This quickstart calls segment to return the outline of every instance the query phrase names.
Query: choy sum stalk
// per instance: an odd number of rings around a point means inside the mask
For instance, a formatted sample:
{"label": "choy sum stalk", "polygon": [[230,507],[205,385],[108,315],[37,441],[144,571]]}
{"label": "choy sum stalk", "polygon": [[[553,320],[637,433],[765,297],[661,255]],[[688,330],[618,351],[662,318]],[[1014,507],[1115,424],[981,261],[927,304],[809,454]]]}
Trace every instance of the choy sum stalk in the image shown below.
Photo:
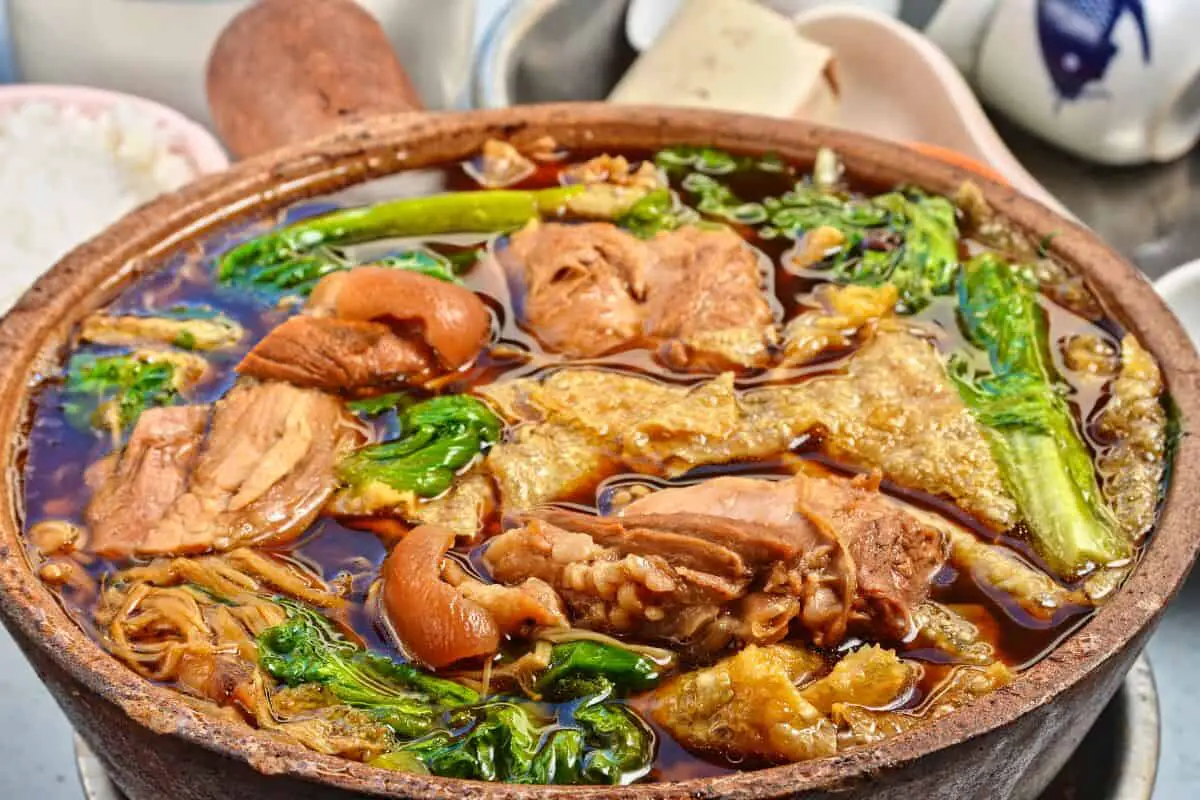
{"label": "choy sum stalk", "polygon": [[605,210],[615,216],[638,198],[633,196],[616,198],[603,184],[563,186],[537,190],[498,190],[459,192],[423,197],[402,198],[365,207],[340,210],[294,223],[236,246],[223,254],[217,262],[217,277],[222,283],[282,289],[309,288],[322,276],[347,266],[332,248],[392,237],[421,236],[461,232],[493,233],[513,230],[538,217],[576,211],[585,216]]}
{"label": "choy sum stalk", "polygon": [[1033,276],[990,253],[975,257],[964,267],[959,280],[959,321],[970,343],[986,353],[987,368],[974,369],[969,357],[958,356],[951,365],[961,396],[983,427],[1005,483],[1015,499],[1038,551],[1059,575],[1070,578],[1130,556],[1130,544],[1121,536],[1100,490],[1090,454],[1076,426],[1049,357],[1048,329]]}

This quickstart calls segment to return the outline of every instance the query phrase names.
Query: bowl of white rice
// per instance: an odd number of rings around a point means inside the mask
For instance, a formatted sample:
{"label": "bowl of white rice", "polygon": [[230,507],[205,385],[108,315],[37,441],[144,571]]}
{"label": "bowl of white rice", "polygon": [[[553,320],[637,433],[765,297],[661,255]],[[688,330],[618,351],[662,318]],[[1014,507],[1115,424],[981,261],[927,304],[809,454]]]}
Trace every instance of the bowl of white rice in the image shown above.
{"label": "bowl of white rice", "polygon": [[143,98],[92,88],[28,84],[0,86],[0,313],[7,311],[33,282],[65,254],[131,210],[161,194],[178,188],[201,175],[228,167],[228,157],[215,138],[201,126],[173,110]]}

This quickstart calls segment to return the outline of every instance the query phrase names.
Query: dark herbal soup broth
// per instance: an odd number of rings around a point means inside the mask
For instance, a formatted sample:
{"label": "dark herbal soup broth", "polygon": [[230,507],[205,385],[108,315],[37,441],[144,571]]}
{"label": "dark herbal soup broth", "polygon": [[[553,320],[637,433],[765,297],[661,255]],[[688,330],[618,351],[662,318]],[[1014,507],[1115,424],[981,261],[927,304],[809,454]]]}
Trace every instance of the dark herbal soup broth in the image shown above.
{"label": "dark herbal soup broth", "polygon": [[[1028,482],[1073,479],[1022,475],[1028,463],[1000,463],[999,472],[1014,503],[1006,525],[890,466],[850,450],[829,424],[813,424],[775,453],[668,469],[644,468],[639,459],[604,459],[589,476],[547,500],[553,509],[612,516],[637,498],[726,476],[783,481],[798,473],[856,487],[952,526],[966,539],[945,539],[918,608],[942,609],[967,630],[962,648],[921,632],[922,617],[906,635],[881,641],[907,669],[903,690],[879,704],[850,697],[824,708],[807,687],[872,639],[861,620],[831,645],[814,649],[812,633],[796,620],[760,648],[782,641],[817,657],[808,675],[792,671],[781,692],[802,691],[835,749],[868,745],[883,736],[862,734],[864,715],[880,720],[877,730],[900,730],[966,702],[953,684],[964,670],[1004,676],[979,694],[1038,661],[1086,618],[1127,573],[1147,530],[1144,518],[1127,523],[1130,508],[1147,499],[1122,495],[1119,475],[1132,458],[1157,465],[1146,475],[1157,503],[1166,435],[1161,382],[1151,359],[1139,367],[1122,326],[1102,312],[1084,285],[1030,243],[986,220],[968,198],[930,209],[927,195],[897,193],[877,206],[853,188],[781,162],[680,149],[657,155],[658,178],[669,180],[666,210],[616,220],[650,241],[696,225],[732,229],[751,247],[774,330],[762,364],[728,370],[682,367],[662,342],[639,340],[579,359],[553,351],[525,317],[539,300],[499,264],[514,260],[513,227],[499,232],[449,232],[337,244],[341,267],[415,251],[450,270],[481,299],[493,321],[488,345],[466,365],[435,378],[396,385],[406,400],[360,416],[362,439],[379,443],[405,434],[405,405],[516,380],[539,380],[581,368],[632,376],[688,392],[726,371],[746,408],[763,392],[848,375],[869,342],[885,335],[913,336],[931,344],[946,366],[945,391],[996,396],[968,404],[994,454],[1006,447],[1036,447],[1037,430],[1019,441],[994,421],[997,402],[1018,414],[1045,401],[1066,412],[1088,472],[1077,492],[1127,546],[1111,564],[1062,565],[1071,554],[1045,550],[1038,537],[1048,523],[1022,507]],[[303,294],[255,291],[218,277],[218,259],[236,245],[331,211],[412,194],[479,191],[477,163],[386,179],[331,198],[315,199],[209,237],[124,289],[103,314],[228,321],[244,330],[237,342],[207,350],[190,340],[156,344],[206,359],[203,376],[162,403],[218,404],[239,378],[234,369],[270,331],[303,311]],[[675,677],[723,663],[748,644],[735,636],[714,651],[600,626],[618,641],[662,648],[674,656],[651,689],[608,682],[600,699],[630,710],[648,737],[641,763],[586,726],[582,761],[541,775],[542,780],[590,782],[695,778],[791,760],[797,751],[772,749],[769,728],[735,729],[728,747],[713,747],[711,735],[669,715],[704,702]],[[234,684],[258,670],[267,691],[292,702],[309,682],[262,665],[241,644],[214,638],[196,654],[242,652],[246,664],[221,694],[181,668],[132,659],[115,637],[155,635],[130,622],[137,600],[126,596],[133,569],[166,563],[166,556],[203,560],[205,551],[104,557],[90,551],[86,532],[75,544],[45,543],[43,531],[30,539],[30,559],[79,625],[141,673],[255,724],[263,724]],[[327,507],[300,535],[256,547],[268,560],[327,588],[343,604],[318,610],[342,641],[403,664],[410,659],[381,613],[378,577],[388,551],[413,523],[400,513],[339,514]],[[106,476],[97,468],[129,441],[131,424],[106,424],[84,401],[65,372],[41,376],[23,468],[26,530],[57,521],[87,529],[87,507]],[[352,708],[372,744],[343,754],[394,768],[417,768],[454,776],[516,779],[449,759],[454,737],[485,729],[485,716],[455,717],[454,704],[438,706],[424,729],[409,731],[376,714],[371,699],[359,703],[328,688],[313,693],[280,729],[321,715],[323,704]],[[484,705],[489,696],[517,698],[537,724],[534,745],[548,748],[554,728],[576,725],[591,701],[540,694],[536,677],[507,681],[506,666],[537,649],[527,628],[507,636],[494,657],[455,664],[436,673],[475,687]],[[979,254],[998,253],[1006,265],[1022,261],[1042,291],[1033,290],[1033,329],[1010,334],[1041,336],[1033,355],[1006,352],[987,310],[1009,299],[984,286],[976,302],[961,275]],[[447,558],[472,582],[490,583],[487,547],[514,522],[502,496],[489,503],[475,538],[461,537]],[[894,284],[900,289],[896,310],[861,319],[824,293],[828,287],[859,287],[865,296]],[[563,186],[568,168],[600,154],[562,153],[538,161],[508,190],[537,190]],[[81,332],[71,345],[71,358],[120,356],[136,345],[90,340]],[[175,579],[214,626],[211,586]],[[951,250],[938,256],[935,212],[950,210]],[[505,424],[494,450],[537,422],[513,419],[492,404]],[[790,333],[802,327],[818,344],[789,362]],[[164,610],[154,621],[164,640],[178,639],[177,625]],[[417,749],[396,760],[405,744],[441,736],[443,750]],[[268,598],[295,594],[258,573]],[[573,626],[584,616],[561,585],[551,585],[563,595]],[[487,442],[458,475],[490,463]],[[994,559],[976,564],[963,541],[988,549]],[[951,276],[940,285],[929,264],[945,259]],[[370,388],[342,393],[359,400],[383,393]],[[656,160],[655,153],[625,153],[631,163]],[[1050,401],[1028,388],[1030,381],[1049,386]],[[1130,382],[1140,378],[1141,395],[1129,401]],[[814,321],[806,327],[786,326],[804,314]],[[913,410],[880,408],[883,419]],[[870,600],[858,600],[860,614],[870,618]],[[617,765],[607,771],[593,766],[605,757]]]}

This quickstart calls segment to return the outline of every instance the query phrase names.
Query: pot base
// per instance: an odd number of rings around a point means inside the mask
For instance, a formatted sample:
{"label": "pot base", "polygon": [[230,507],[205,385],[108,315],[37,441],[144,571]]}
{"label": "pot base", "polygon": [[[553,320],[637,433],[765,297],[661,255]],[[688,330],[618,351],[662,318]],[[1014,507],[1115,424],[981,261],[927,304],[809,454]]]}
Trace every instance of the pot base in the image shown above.
{"label": "pot base", "polygon": [[[1160,720],[1158,695],[1150,663],[1144,654],[1136,661],[1119,690],[1065,767],[1037,800],[1065,800],[1082,797],[1098,800],[1150,800],[1154,786],[1160,747]],[[103,763],[77,734],[74,751],[85,800],[126,800],[124,796],[107,775]],[[1112,765],[1107,769],[1096,770],[1099,765]]]}

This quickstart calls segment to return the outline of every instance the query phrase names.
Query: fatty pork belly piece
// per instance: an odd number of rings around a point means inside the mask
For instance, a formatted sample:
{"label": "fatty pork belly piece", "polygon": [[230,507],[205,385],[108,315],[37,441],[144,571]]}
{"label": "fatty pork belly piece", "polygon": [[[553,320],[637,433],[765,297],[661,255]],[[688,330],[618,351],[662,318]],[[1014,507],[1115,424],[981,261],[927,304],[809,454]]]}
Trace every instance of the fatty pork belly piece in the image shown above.
{"label": "fatty pork belly piece", "polygon": [[844,638],[856,589],[853,564],[846,547],[832,534],[804,522],[785,528],[701,514],[649,514],[606,519],[552,508],[518,517],[519,526],[493,539],[485,552],[484,563],[496,581],[513,585],[534,576],[559,591],[577,627],[680,644],[698,657],[721,650],[732,641],[766,643],[784,638],[793,620],[798,620],[821,645],[834,646]]}
{"label": "fatty pork belly piece", "polygon": [[393,387],[406,382],[421,382],[436,374],[460,369],[469,364],[485,345],[491,329],[491,316],[478,296],[465,288],[430,277],[398,269],[366,266],[326,276],[316,285],[304,314],[278,325],[258,343],[237,367],[241,374],[265,380],[285,380],[299,386],[355,392]]}
{"label": "fatty pork belly piece", "polygon": [[[154,431],[164,423],[161,415],[147,412],[141,417],[116,469],[110,471],[96,490],[86,515],[97,534],[94,548],[107,557],[174,555],[231,549],[248,544],[275,544],[299,534],[310,524],[337,486],[333,468],[340,457],[361,441],[361,434],[337,397],[275,381],[269,383],[240,383],[215,405],[207,434],[199,444],[205,421],[202,407],[193,408],[174,438],[151,439]],[[137,512],[115,513],[117,503],[132,506]],[[162,477],[162,482],[152,483],[149,470]]]}
{"label": "fatty pork belly piece", "polygon": [[590,358],[633,347],[658,347],[665,362],[677,369],[702,371],[763,367],[769,362],[769,347],[775,340],[774,317],[763,290],[763,277],[757,257],[744,241],[731,231],[685,228],[643,241],[609,223],[569,224],[534,222],[512,236],[499,258],[519,299],[520,318],[546,348],[572,358]]}
{"label": "fatty pork belly piece", "polygon": [[559,599],[551,587],[534,577],[512,587],[483,583],[446,556],[455,541],[454,530],[436,525],[423,525],[412,530],[395,546],[383,565],[381,598],[384,621],[405,653],[422,664],[437,669],[460,661],[493,655],[499,648],[503,636],[514,635],[531,625],[560,626],[567,624]]}

